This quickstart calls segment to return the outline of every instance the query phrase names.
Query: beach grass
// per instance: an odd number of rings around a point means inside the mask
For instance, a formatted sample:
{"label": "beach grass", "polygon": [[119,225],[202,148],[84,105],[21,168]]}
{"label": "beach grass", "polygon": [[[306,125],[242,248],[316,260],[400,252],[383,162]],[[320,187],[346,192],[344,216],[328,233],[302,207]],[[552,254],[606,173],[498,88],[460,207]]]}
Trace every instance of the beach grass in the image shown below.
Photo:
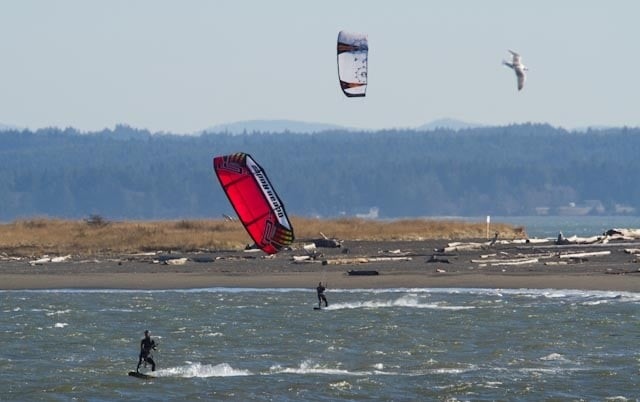
{"label": "beach grass", "polygon": [[[86,220],[67,220],[44,218],[24,219],[0,225],[0,252],[10,256],[68,255],[120,254],[163,250],[186,251],[204,250],[208,251],[241,249],[252,242],[240,222],[224,220],[129,221],[107,221],[97,216]],[[292,221],[297,243],[319,238],[321,234],[342,240],[376,240],[385,241],[435,239],[476,239],[487,237],[486,222],[469,222],[452,220],[416,219],[377,221],[353,218],[335,219],[317,219],[293,217]],[[502,223],[491,223],[490,233],[499,232],[501,238],[526,238],[524,228]]]}

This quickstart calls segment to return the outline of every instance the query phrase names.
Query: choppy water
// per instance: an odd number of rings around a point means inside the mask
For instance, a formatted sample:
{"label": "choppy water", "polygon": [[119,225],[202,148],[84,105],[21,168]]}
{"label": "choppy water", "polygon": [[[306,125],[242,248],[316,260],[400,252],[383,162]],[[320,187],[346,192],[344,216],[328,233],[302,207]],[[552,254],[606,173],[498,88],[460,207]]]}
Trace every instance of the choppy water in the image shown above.
{"label": "choppy water", "polygon": [[[279,290],[206,289],[171,291],[0,291],[0,400],[272,400],[281,401],[320,400],[571,400],[637,400],[640,394],[640,293],[544,290],[398,289],[394,290],[333,290],[327,293],[331,306],[325,311],[312,311],[316,296],[312,290],[291,289]],[[159,369],[154,380],[141,380],[126,376],[136,366],[139,341],[145,328],[149,328],[160,346],[155,356]]]}

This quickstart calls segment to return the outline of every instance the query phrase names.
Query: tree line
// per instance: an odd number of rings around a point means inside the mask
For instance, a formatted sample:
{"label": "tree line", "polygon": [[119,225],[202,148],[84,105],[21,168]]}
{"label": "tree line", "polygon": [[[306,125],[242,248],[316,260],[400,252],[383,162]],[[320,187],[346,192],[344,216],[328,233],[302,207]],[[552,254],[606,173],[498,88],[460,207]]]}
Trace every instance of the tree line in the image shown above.
{"label": "tree line", "polygon": [[640,208],[640,189],[637,178],[640,166],[640,129],[627,127],[575,133],[541,123],[458,130],[437,129],[432,131],[386,130],[372,132],[330,131],[312,134],[255,132],[242,134],[210,133],[194,136],[152,133],[122,125],[96,132],[83,133],[73,129],[50,128],[37,130],[5,131],[0,133],[0,220],[5,221],[34,216],[77,218],[98,215],[111,219],[161,219],[216,218],[233,212],[213,173],[212,160],[214,156],[235,152],[248,152],[262,165],[291,215],[328,217],[351,216],[377,208],[381,218],[454,215],[533,215],[545,209],[552,215],[559,207],[597,201],[602,206],[587,212],[602,214],[632,213]]}

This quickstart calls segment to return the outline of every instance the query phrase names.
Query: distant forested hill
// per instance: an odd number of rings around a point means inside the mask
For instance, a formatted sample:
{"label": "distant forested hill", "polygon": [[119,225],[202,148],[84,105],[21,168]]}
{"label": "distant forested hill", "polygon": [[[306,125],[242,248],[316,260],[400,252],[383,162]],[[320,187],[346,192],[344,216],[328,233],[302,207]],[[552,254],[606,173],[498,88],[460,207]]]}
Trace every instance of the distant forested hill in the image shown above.
{"label": "distant forested hill", "polygon": [[215,217],[233,213],[213,173],[212,156],[241,151],[249,153],[264,167],[290,214],[309,216],[356,215],[377,207],[380,217],[399,217],[441,215],[532,215],[538,213],[577,213],[600,214],[632,213],[640,209],[640,129],[619,128],[600,131],[571,132],[545,125],[525,124],[502,127],[485,127],[462,130],[350,132],[332,131],[313,134],[283,133],[259,133],[239,135],[209,133],[198,137],[150,133],[125,126],[94,133],[79,133],[74,130],[44,129],[36,131],[6,131],[0,133],[0,221],[35,216],[82,218],[96,213],[108,219],[165,219]]}

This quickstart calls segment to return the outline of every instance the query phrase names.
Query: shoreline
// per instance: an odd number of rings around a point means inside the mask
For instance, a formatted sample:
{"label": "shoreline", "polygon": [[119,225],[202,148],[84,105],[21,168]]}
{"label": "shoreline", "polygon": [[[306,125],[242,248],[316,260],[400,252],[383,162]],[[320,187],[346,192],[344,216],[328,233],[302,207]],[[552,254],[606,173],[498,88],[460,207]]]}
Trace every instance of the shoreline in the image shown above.
{"label": "shoreline", "polygon": [[[174,290],[220,288],[293,289],[313,289],[319,279],[319,275],[312,273],[297,273],[292,276],[277,275],[271,274],[255,276],[186,274],[182,273],[159,273],[150,278],[143,274],[114,274],[51,275],[45,274],[26,275],[22,274],[2,275],[2,285],[0,291],[61,290],[65,289],[86,290]],[[333,289],[389,289],[440,288],[515,289],[553,289],[640,292],[640,274],[632,275],[537,274],[526,275],[476,274],[448,275],[431,275],[409,274],[379,275],[375,277],[351,277],[341,274],[329,274],[325,277],[329,292]]]}
{"label": "shoreline", "polygon": [[[274,256],[266,256],[263,252],[227,251],[204,253],[157,253],[73,256],[60,262],[39,263],[33,260],[21,259],[0,259],[0,290],[109,289],[154,290],[216,288],[291,288],[314,289],[319,281],[328,282],[328,289],[459,288],[528,289],[571,289],[640,292],[640,264],[635,256],[624,251],[632,242],[586,245],[543,245],[515,243],[489,245],[483,242],[474,244],[474,248],[443,251],[446,240],[421,241],[345,241],[342,248],[316,248],[312,258],[301,248],[281,252]],[[351,276],[346,273],[354,270],[378,271],[378,276]],[[567,259],[568,253],[586,253],[594,256]]]}

